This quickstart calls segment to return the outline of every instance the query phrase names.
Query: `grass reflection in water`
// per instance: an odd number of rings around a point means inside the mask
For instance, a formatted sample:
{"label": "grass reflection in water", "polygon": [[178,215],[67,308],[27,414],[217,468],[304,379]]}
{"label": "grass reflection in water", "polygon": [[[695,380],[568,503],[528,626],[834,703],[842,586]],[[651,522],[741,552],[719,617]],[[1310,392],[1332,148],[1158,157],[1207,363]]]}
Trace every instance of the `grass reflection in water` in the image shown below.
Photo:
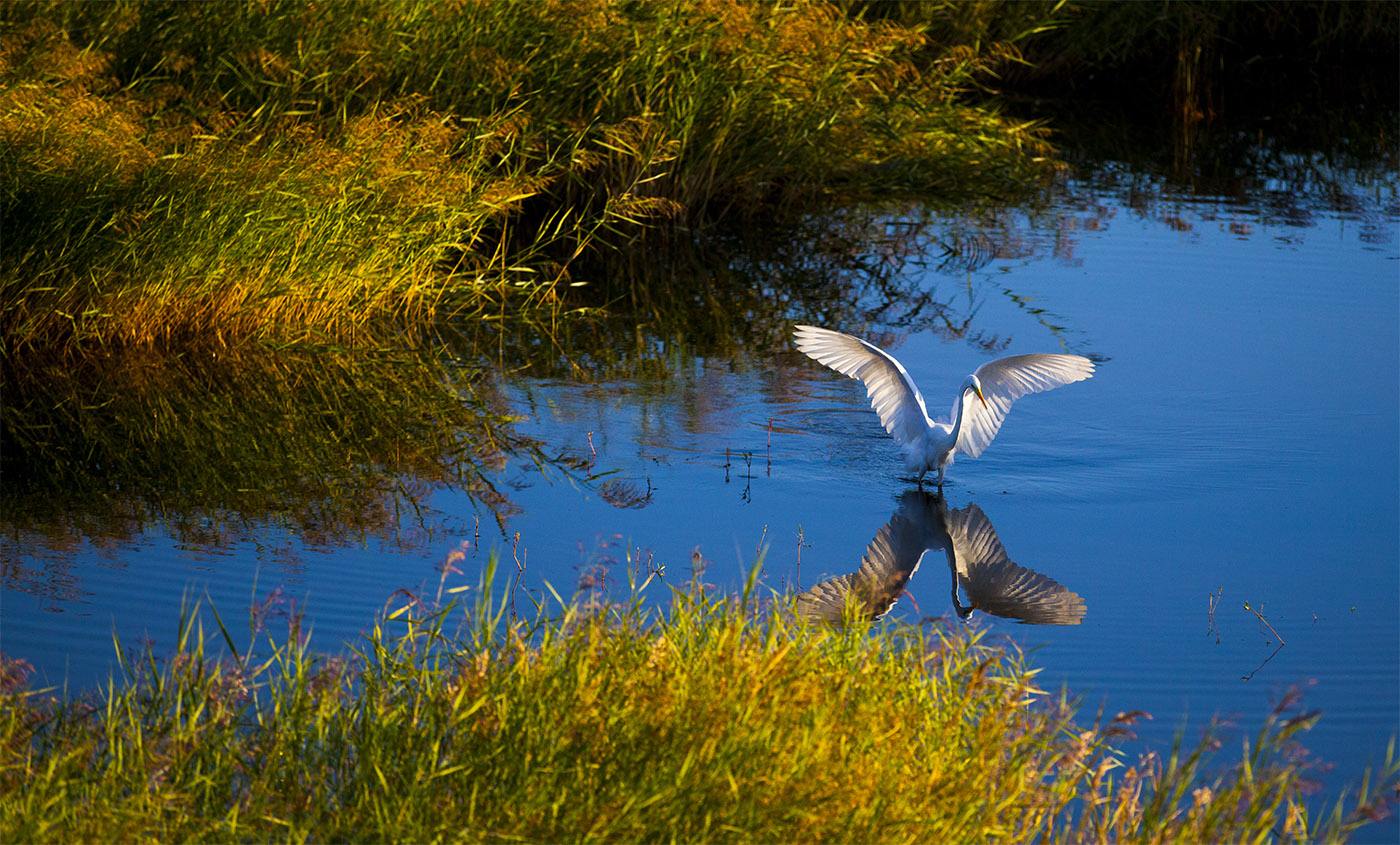
{"label": "grass reflection in water", "polygon": [[[96,544],[120,543],[157,524],[184,544],[226,547],[265,522],[281,525],[313,545],[363,540],[367,536],[397,539],[406,514],[428,529],[422,503],[431,488],[449,484],[462,488],[499,517],[514,507],[499,483],[499,472],[512,456],[545,465],[541,445],[512,431],[512,419],[492,380],[480,369],[453,367],[446,355],[399,351],[362,352],[327,349],[149,358],[135,356],[29,370],[8,380],[4,405],[4,513],[6,544],[30,552],[43,548],[60,556],[84,538]],[[7,582],[24,584],[35,576],[8,553]]]}

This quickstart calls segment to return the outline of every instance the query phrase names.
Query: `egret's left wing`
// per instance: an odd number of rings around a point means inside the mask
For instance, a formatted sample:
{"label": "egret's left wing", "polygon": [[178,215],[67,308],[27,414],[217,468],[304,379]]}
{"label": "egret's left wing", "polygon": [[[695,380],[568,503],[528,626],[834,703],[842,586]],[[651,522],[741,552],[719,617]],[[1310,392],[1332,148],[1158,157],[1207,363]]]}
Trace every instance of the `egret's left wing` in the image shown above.
{"label": "egret's left wing", "polygon": [[[967,411],[958,437],[957,450],[974,458],[979,457],[997,434],[1014,401],[1025,395],[1045,391],[1092,377],[1096,367],[1091,360],[1082,356],[1065,354],[1028,354],[1006,357],[983,365],[974,372],[982,386],[986,404],[973,398],[967,404]],[[958,412],[956,403],[952,412],[954,419]]]}
{"label": "egret's left wing", "polygon": [[1012,562],[989,520],[975,504],[963,509],[949,512],[946,525],[956,555],[959,580],[973,608],[995,615],[1035,624],[1080,624],[1085,613],[1084,599],[1051,578]]}

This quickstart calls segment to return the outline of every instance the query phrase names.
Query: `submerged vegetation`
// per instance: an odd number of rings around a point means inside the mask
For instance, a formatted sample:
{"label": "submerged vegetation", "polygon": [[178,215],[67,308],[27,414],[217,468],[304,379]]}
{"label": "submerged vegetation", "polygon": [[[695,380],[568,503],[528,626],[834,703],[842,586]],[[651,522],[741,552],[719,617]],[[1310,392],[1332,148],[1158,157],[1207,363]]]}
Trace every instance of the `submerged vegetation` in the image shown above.
{"label": "submerged vegetation", "polygon": [[1383,811],[1395,768],[1319,816],[1308,813],[1295,738],[1317,719],[1283,700],[1234,765],[1219,766],[1214,735],[1160,758],[1127,759],[1114,745],[1143,714],[1124,714],[1093,729],[1076,726],[1071,705],[1040,690],[1018,653],[957,627],[813,628],[793,618],[787,599],[711,598],[698,585],[674,589],[670,610],[658,615],[639,604],[549,603],[530,624],[512,619],[505,596],[494,597],[488,576],[466,604],[435,610],[412,596],[390,609],[350,657],[318,657],[306,649],[295,617],[284,640],[268,634],[265,608],[249,617],[251,642],[240,648],[216,615],[219,661],[195,610],[180,622],[178,651],[167,660],[118,650],[122,674],[100,693],[67,701],[24,686],[24,667],[10,662],[0,675],[0,828],[6,840],[273,838],[432,840],[678,840],[1027,841],[1338,841]]}

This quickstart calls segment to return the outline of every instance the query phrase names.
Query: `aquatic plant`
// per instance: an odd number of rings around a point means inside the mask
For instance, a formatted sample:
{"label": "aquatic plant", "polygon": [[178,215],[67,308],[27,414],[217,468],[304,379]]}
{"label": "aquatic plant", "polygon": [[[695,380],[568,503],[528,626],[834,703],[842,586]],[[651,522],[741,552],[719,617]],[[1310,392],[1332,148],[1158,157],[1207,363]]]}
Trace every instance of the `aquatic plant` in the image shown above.
{"label": "aquatic plant", "polygon": [[[1316,718],[1283,701],[1234,765],[1212,776],[1215,739],[1130,761],[1114,745],[1143,714],[1123,714],[1096,728],[1077,726],[1067,699],[1044,694],[1020,653],[959,626],[812,627],[792,616],[790,598],[758,601],[754,570],[743,595],[713,596],[697,584],[676,586],[664,614],[637,600],[609,603],[537,599],[538,615],[523,621],[508,611],[515,599],[492,589],[492,563],[479,583],[438,592],[465,600],[440,607],[426,597],[400,596],[348,657],[310,653],[294,615],[284,638],[270,635],[265,612],[250,612],[248,641],[239,645],[220,616],[191,608],[180,621],[177,649],[165,660],[116,648],[120,673],[99,694],[69,698],[24,687],[24,667],[10,660],[0,676],[0,833],[7,841],[102,838],[677,840],[685,841],[836,838],[864,841],[984,840],[1169,841],[1340,840],[1382,812],[1398,771],[1392,764],[1325,815],[1311,816],[1301,795],[1306,769],[1290,751]],[[633,589],[655,588],[656,573],[636,572]],[[211,616],[218,634],[207,638],[202,620]]]}

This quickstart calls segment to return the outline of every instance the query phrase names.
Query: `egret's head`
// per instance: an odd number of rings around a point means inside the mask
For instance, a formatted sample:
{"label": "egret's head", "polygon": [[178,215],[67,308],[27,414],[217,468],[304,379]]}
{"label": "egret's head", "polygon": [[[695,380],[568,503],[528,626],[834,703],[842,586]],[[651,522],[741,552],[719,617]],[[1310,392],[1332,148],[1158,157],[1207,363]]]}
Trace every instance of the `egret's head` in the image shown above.
{"label": "egret's head", "polygon": [[969,376],[964,386],[964,392],[972,390],[985,407],[987,405],[980,381],[976,375]]}

